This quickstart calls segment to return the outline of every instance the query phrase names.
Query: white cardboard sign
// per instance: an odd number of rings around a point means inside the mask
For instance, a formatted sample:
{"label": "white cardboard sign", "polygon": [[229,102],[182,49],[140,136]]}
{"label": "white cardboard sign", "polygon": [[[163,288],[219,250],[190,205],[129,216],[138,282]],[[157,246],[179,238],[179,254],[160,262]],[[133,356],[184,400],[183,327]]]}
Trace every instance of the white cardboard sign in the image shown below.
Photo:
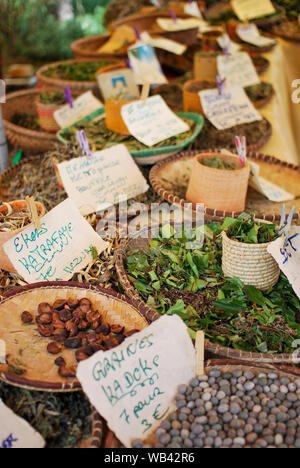
{"label": "white cardboard sign", "polygon": [[107,421],[110,428],[125,446],[130,447],[134,439],[140,439],[145,440],[175,408],[173,400],[179,385],[187,383],[195,376],[196,357],[195,350],[184,322],[177,316],[163,316],[143,331],[127,339],[119,347],[106,352],[100,351],[89,359],[79,364],[77,376],[82,385],[84,391],[95,408]]}
{"label": "white cardboard sign", "polygon": [[184,45],[173,40],[162,37],[151,37],[147,32],[143,32],[141,35],[142,40],[146,43],[148,43],[152,45],[152,47],[162,49],[167,51],[176,55],[181,55],[185,53],[188,47]]}
{"label": "white cardboard sign", "polygon": [[256,25],[252,24],[248,23],[250,24],[243,24],[238,26],[236,30],[237,34],[240,38],[243,41],[249,43],[258,47],[267,47],[276,43],[276,40],[261,35]]}
{"label": "white cardboard sign", "polygon": [[128,49],[128,55],[132,69],[135,75],[135,79],[136,83],[140,85],[147,84],[165,84],[168,82],[162,70],[154,49],[151,44],[138,41],[135,45]]}
{"label": "white cardboard sign", "polygon": [[274,14],[276,10],[275,9],[271,1],[272,0],[231,0],[231,4],[233,9],[240,20],[244,21]]}
{"label": "white cardboard sign", "polygon": [[171,18],[157,18],[157,23],[162,29],[166,31],[173,32],[187,30],[191,29],[198,28],[203,25],[203,20],[194,18],[182,19],[178,18],[176,22]]}
{"label": "white cardboard sign", "polygon": [[45,448],[45,442],[41,435],[36,431],[24,420],[18,416],[0,400],[0,449],[22,449]]}
{"label": "white cardboard sign", "polygon": [[97,249],[98,254],[104,251],[107,245],[82,216],[72,199],[67,199],[41,218],[41,228],[39,232],[33,224],[4,244],[4,249],[14,267],[27,283],[31,283],[47,281],[67,281],[77,272],[86,267],[93,259],[93,248]]}
{"label": "white cardboard sign", "polygon": [[300,297],[300,227],[293,226],[287,236],[287,241],[284,236],[271,243],[271,244],[268,248],[268,252],[272,255],[278,264],[281,270],[286,276],[291,284],[299,299]]}
{"label": "white cardboard sign", "polygon": [[203,17],[198,5],[198,2],[195,0],[196,1],[189,2],[185,4],[184,9],[184,13],[191,16],[198,18],[203,19]]}
{"label": "white cardboard sign", "polygon": [[69,104],[66,105],[54,113],[54,117],[56,121],[61,128],[66,128],[78,122],[99,109],[103,108],[102,102],[95,97],[91,91],[88,91],[73,101],[73,108],[71,108]]}
{"label": "white cardboard sign", "polygon": [[231,86],[225,88],[223,93],[221,96],[218,89],[213,89],[201,91],[199,94],[204,111],[206,116],[217,129],[220,130],[230,128],[236,125],[240,125],[244,123],[248,123],[262,120],[262,116],[260,114],[255,108],[247,96],[243,88],[239,86]]}
{"label": "white cardboard sign", "polygon": [[174,136],[189,131],[189,126],[173,112],[167,105],[161,96],[157,95],[149,98],[145,101],[137,101],[123,106],[121,113],[124,121],[130,132],[134,137],[145,145],[150,147],[156,144]]}
{"label": "white cardboard sign", "polygon": [[222,78],[222,79],[226,78],[226,82],[227,86],[234,86],[236,85],[244,87],[255,85],[260,83],[260,79],[258,75],[252,60],[247,52],[237,52],[232,55],[228,56],[224,55],[219,55],[217,58],[217,65],[219,74]]}
{"label": "white cardboard sign", "polygon": [[87,215],[96,212],[104,210],[119,202],[120,197],[130,199],[146,192],[149,188],[147,182],[124,145],[117,145],[113,147],[102,151],[93,153],[92,158],[80,157],[57,165],[63,185],[70,198],[75,202],[82,215]]}
{"label": "white cardboard sign", "polygon": [[273,183],[260,176],[260,166],[252,161],[250,163],[251,169],[251,173],[249,183],[249,185],[257,191],[265,196],[271,201],[280,203],[293,200],[295,196]]}

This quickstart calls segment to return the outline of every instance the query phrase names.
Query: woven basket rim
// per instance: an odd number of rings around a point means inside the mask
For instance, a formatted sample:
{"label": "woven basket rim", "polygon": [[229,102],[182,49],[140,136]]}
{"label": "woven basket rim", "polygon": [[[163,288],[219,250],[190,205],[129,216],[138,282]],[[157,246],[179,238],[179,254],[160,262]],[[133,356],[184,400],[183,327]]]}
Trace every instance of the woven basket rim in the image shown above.
{"label": "woven basket rim", "polygon": [[91,439],[87,448],[92,449],[97,449],[101,448],[104,434],[104,425],[103,421],[101,417],[95,408],[92,407],[91,424]]}
{"label": "woven basket rim", "polygon": [[[167,11],[152,11],[154,12],[149,12],[145,14],[139,13],[135,13],[135,14],[120,18],[110,23],[109,27],[107,28],[112,31],[113,31],[118,27],[128,23],[128,22],[135,21],[141,19],[148,19],[166,18],[170,18],[170,13]],[[181,19],[187,19],[191,16],[186,14],[182,13],[176,16]]]}
{"label": "woven basket rim", "polygon": [[[229,171],[225,169],[219,169],[207,166],[201,163],[200,158],[201,160],[207,155],[213,154],[213,153],[208,152],[206,153],[199,153],[198,158],[196,155],[196,158],[199,164],[205,168],[205,171],[211,173],[208,175],[212,176],[216,175],[216,176],[228,179],[234,178],[237,170],[240,174],[241,171],[245,172],[245,170],[250,168],[249,162],[247,160],[245,166],[241,167],[236,167],[233,171]],[[234,160],[233,156],[229,155],[230,154],[222,153],[222,151],[221,151],[214,153],[217,155],[219,155],[225,159]]]}
{"label": "woven basket rim", "polygon": [[[84,289],[92,291],[104,296],[112,298],[118,301],[131,306],[133,310],[145,319],[145,324],[147,320],[144,313],[142,304],[138,305],[133,303],[131,299],[112,290],[100,288],[100,287],[88,284],[69,281],[70,282],[45,282],[30,284],[24,286],[18,287],[4,293],[0,298],[0,304],[4,303],[12,298],[37,289],[73,289]],[[56,382],[51,383],[40,381],[29,380],[20,376],[11,375],[5,372],[0,372],[0,379],[6,383],[25,389],[32,390],[57,393],[72,392],[80,391],[82,387],[78,380],[75,380],[71,382],[55,383]]]}
{"label": "woven basket rim", "polygon": [[[185,151],[170,157],[158,163],[151,169],[149,178],[152,187],[157,194],[164,200],[171,204],[175,203],[183,206],[188,202],[162,187],[158,178],[158,174],[160,170],[171,162],[182,161],[193,159],[197,154],[206,153],[222,153],[221,149],[207,149],[201,150]],[[288,168],[295,171],[299,172],[300,167],[290,163],[282,161],[272,156],[267,155],[263,153],[259,153],[254,149],[249,149],[248,156],[250,160],[267,162],[271,165],[279,165],[284,168]],[[205,208],[205,213],[206,215],[220,218],[231,217],[235,218],[241,215],[241,212],[229,212]],[[281,216],[279,215],[271,214],[255,213],[255,217],[260,220],[264,220],[272,222],[280,222]],[[300,211],[294,214],[294,220],[300,219]]]}
{"label": "woven basket rim", "polygon": [[[264,250],[270,245],[271,245],[272,242],[263,243],[255,244],[245,243],[233,240],[229,238],[226,231],[224,230],[222,233],[223,239],[224,237],[227,243],[233,246],[240,247],[244,246],[246,248],[250,250],[260,250],[258,249]],[[261,222],[266,220],[259,220]],[[283,238],[284,235],[280,236]]]}
{"label": "woven basket rim", "polygon": [[[149,307],[140,296],[130,281],[125,266],[125,261],[128,251],[130,251],[130,244],[138,238],[138,234],[136,237],[123,240],[116,253],[116,262],[115,266],[118,278],[124,289],[125,293],[132,301],[134,303],[140,306],[143,305],[144,309],[145,317],[152,322],[159,319],[162,316]],[[211,343],[211,342],[205,339],[205,350],[217,356],[222,356],[231,359],[237,359],[246,361],[266,363],[291,363],[293,358],[292,354],[269,354],[243,351],[234,349]]]}
{"label": "woven basket rim", "polygon": [[[46,84],[53,86],[59,87],[84,88],[89,88],[93,87],[98,86],[97,80],[89,81],[73,81],[55,78],[45,76],[44,74],[49,68],[64,64],[84,63],[93,63],[99,61],[95,59],[89,59],[79,58],[77,59],[66,60],[50,63],[52,64],[47,64],[43,66],[37,71],[36,75],[39,81]],[[119,60],[111,58],[106,60],[112,64],[112,65]]]}
{"label": "woven basket rim", "polygon": [[91,42],[102,41],[108,41],[111,36],[110,34],[99,34],[96,35],[85,37],[75,40],[71,45],[71,49],[74,55],[80,56],[83,58],[86,56],[97,58],[108,59],[113,57],[121,59],[126,57],[126,53],[121,51],[117,52],[101,53],[93,50],[89,50],[82,46],[90,44]]}

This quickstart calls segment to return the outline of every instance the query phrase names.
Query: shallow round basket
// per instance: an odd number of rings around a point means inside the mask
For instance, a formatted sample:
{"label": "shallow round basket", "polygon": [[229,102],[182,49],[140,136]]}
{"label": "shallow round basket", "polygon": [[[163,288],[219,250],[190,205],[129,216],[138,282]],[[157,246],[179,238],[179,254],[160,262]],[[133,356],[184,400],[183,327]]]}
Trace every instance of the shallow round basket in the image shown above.
{"label": "shallow round basket", "polygon": [[[69,87],[73,96],[78,96],[84,93],[84,92],[91,91],[98,96],[100,96],[100,92],[98,84],[95,76],[95,80],[91,81],[71,81],[49,77],[46,76],[47,71],[51,68],[61,64],[87,63],[97,62],[99,60],[91,59],[93,60],[77,59],[75,60],[61,61],[46,65],[39,69],[36,74],[39,81],[45,88],[50,89],[61,89],[65,87]],[[112,64],[116,63],[119,59],[109,59],[108,61]]]}
{"label": "shallow round basket", "polygon": [[25,90],[7,94],[6,99],[6,103],[2,105],[3,121],[6,135],[9,142],[15,147],[31,153],[35,153],[44,152],[55,149],[57,142],[56,135],[43,131],[44,130],[36,131],[30,130],[12,123],[12,118],[15,113],[27,113],[38,117],[35,101],[40,94],[40,91],[36,89]]}
{"label": "shallow round basket", "polygon": [[[183,206],[188,202],[185,198],[194,158],[198,154],[213,152],[223,154],[218,150],[201,150],[184,152],[169,158],[153,167],[150,173],[150,182],[155,192],[164,200],[171,204],[175,203]],[[248,157],[259,165],[261,176],[278,185],[289,192],[294,194],[296,199],[285,203],[288,211],[294,206],[296,207],[294,220],[300,220],[300,205],[299,166],[295,166],[291,164],[283,162],[271,156],[251,151],[249,150]],[[262,219],[267,221],[279,223],[281,218],[281,204],[270,201],[253,189],[249,188],[246,203],[246,211],[255,214],[257,219]],[[217,216],[218,218],[231,217],[237,217],[242,213],[238,212],[226,212],[206,208],[204,213],[208,216]]]}
{"label": "shallow round basket", "polygon": [[124,59],[128,56],[126,50],[121,52],[111,53],[101,53],[97,52],[99,48],[105,44],[110,38],[109,33],[104,35],[98,35],[86,37],[79,39],[75,41],[71,44],[71,49],[76,59],[83,59],[88,60],[90,59],[95,61],[100,60],[105,60]]}
{"label": "shallow round basket", "polygon": [[[272,373],[276,373],[280,379],[286,377],[290,378],[293,382],[300,378],[300,373],[299,369],[291,367],[275,365],[271,365],[255,363],[248,364],[248,363],[241,360],[235,360],[229,361],[221,359],[215,359],[213,360],[209,360],[205,362],[205,373],[208,373],[213,370],[220,370],[222,373],[222,375],[226,373],[231,373],[236,370],[240,370],[243,372],[250,371],[257,375],[261,373],[267,374]],[[104,440],[104,449],[119,449],[123,447],[121,443],[113,432],[109,430]]]}
{"label": "shallow round basket", "polygon": [[[21,323],[21,313],[26,310],[36,315],[38,305],[43,302],[53,303],[56,299],[73,298],[79,299],[88,298],[96,308],[100,311],[106,323],[123,325],[126,331],[134,329],[142,330],[148,326],[144,305],[133,305],[131,301],[123,296],[112,291],[104,290],[94,286],[70,282],[51,282],[47,283],[39,283],[18,288],[6,293],[1,297],[0,308],[0,335],[6,344],[6,353],[9,363],[0,365],[0,380],[14,386],[34,390],[53,392],[69,392],[81,390],[80,382],[75,378],[66,379],[59,376],[58,369],[54,364],[55,357],[47,352],[47,346],[53,339],[41,337],[34,324],[25,326]],[[69,366],[77,366],[74,351],[65,349],[61,354]]]}
{"label": "shallow round basket", "polygon": [[300,41],[300,28],[299,23],[297,20],[293,21],[288,20],[286,21],[274,26],[273,27],[270,32],[275,36],[279,37],[286,40],[299,43]]}
{"label": "shallow round basket", "polygon": [[[126,294],[133,302],[143,309],[146,319],[152,322],[159,319],[162,316],[149,307],[144,301],[130,280],[126,268],[126,260],[128,253],[137,250],[148,250],[151,237],[151,231],[148,231],[148,238],[141,238],[140,232],[136,237],[129,238],[123,241],[117,250],[116,257],[116,271],[120,282]],[[206,340],[205,343],[205,350],[215,356],[221,356],[230,359],[237,359],[247,361],[272,364],[277,363],[281,364],[286,363],[293,364],[293,354],[268,354],[243,351],[226,347],[212,343]],[[191,293],[184,293],[189,302],[198,301],[197,294]],[[221,218],[211,216],[206,218],[208,223],[214,222],[222,222]],[[184,300],[185,297],[180,298]]]}
{"label": "shallow round basket", "polygon": [[222,234],[222,246],[223,250],[222,263],[223,272],[226,277],[233,278],[238,277],[244,284],[254,286],[258,289],[264,291],[273,288],[278,282],[280,275],[280,270],[278,264],[272,256],[267,250],[271,243],[257,244],[248,244],[231,240],[224,231]]}

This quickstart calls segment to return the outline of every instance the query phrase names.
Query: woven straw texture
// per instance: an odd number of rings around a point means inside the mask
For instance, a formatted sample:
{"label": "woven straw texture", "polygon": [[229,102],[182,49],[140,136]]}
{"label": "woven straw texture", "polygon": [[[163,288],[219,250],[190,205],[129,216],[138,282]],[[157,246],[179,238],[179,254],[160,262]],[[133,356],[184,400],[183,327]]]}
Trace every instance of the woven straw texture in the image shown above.
{"label": "woven straw texture", "polygon": [[[129,278],[125,266],[128,253],[138,249],[143,250],[149,248],[149,240],[138,238],[136,239],[132,238],[123,241],[116,254],[116,271],[120,282],[124,289],[125,294],[140,308],[142,308],[144,314],[148,321],[152,322],[160,318],[160,315],[155,311],[145,304],[143,300],[134,287]],[[235,359],[267,364],[273,364],[277,363],[281,364],[286,363],[292,363],[292,355],[288,354],[284,354],[272,355],[260,353],[248,352],[229,348],[219,345],[214,344],[206,340],[205,343],[205,351],[216,356],[221,356],[230,359]],[[214,222],[222,222],[221,218],[215,217],[205,217],[205,222],[209,223]],[[197,300],[197,296],[192,293],[188,299],[190,303]],[[149,239],[152,237],[149,231]]]}
{"label": "woven straw texture", "polygon": [[[100,96],[100,91],[95,77],[95,81],[85,81],[81,82],[58,79],[45,76],[48,70],[53,67],[60,64],[68,64],[89,62],[93,62],[96,60],[75,59],[77,60],[73,60],[63,61],[45,65],[37,71],[37,77],[40,83],[47,89],[61,89],[65,87],[69,87],[73,96],[78,96],[88,91],[92,91],[95,95]],[[113,63],[112,64],[117,62],[117,59],[112,59],[108,60]]]}
{"label": "woven straw texture", "polygon": [[[34,390],[39,390],[53,392],[68,392],[80,390],[80,385],[77,379],[65,379],[59,376],[57,368],[54,364],[53,356],[47,352],[47,346],[52,338],[42,338],[34,326],[23,326],[20,317],[22,312],[26,310],[36,315],[38,305],[43,302],[53,303],[56,299],[74,298],[78,299],[87,298],[91,301],[95,309],[101,311],[102,318],[105,323],[123,325],[126,332],[133,329],[142,330],[147,327],[148,323],[143,314],[143,307],[137,307],[124,297],[114,292],[87,285],[68,282],[59,282],[55,283],[40,283],[19,288],[6,294],[1,298],[0,307],[0,336],[6,342],[7,354],[11,359],[20,359],[26,370],[25,374],[20,376],[9,372],[6,364],[0,366],[0,379],[12,385]],[[62,354],[69,366],[77,365],[74,352],[66,349]]]}
{"label": "woven straw texture", "polygon": [[40,93],[40,90],[33,89],[11,93],[6,96],[6,104],[2,108],[5,132],[8,140],[13,146],[28,152],[33,153],[45,152],[53,149],[56,147],[57,143],[56,135],[42,131],[32,131],[16,125],[10,121],[15,113],[26,113],[37,116],[37,111],[35,102]]}
{"label": "woven straw texture", "polygon": [[102,46],[110,39],[110,35],[106,34],[107,35],[99,35],[88,37],[82,38],[75,41],[71,44],[71,49],[76,59],[83,59],[87,60],[89,59],[98,60],[102,60],[121,59],[127,57],[127,52],[126,50],[119,52],[109,54],[107,53],[101,53],[97,52],[101,46]]}
{"label": "woven straw texture", "polygon": [[[205,151],[190,151],[184,152],[169,158],[153,167],[150,173],[150,181],[153,188],[160,197],[171,204],[176,203],[182,206],[188,202],[185,197],[194,159],[197,154],[210,152],[221,153],[217,150],[207,150]],[[294,219],[295,221],[300,219],[300,206],[299,167],[288,163],[283,162],[273,157],[262,154],[249,149],[248,153],[249,159],[254,161],[259,164],[261,171],[261,176],[278,185],[296,196],[296,199],[285,203],[289,212],[294,204],[296,208]],[[250,188],[248,192],[246,206],[246,211],[255,214],[256,218],[266,220],[272,222],[280,222],[281,216],[281,204],[271,202],[254,190]],[[224,211],[215,209],[206,208],[205,213],[209,216],[217,216],[218,218],[231,217],[238,217],[241,213]]]}
{"label": "woven straw texture", "polygon": [[36,106],[37,104],[37,112],[39,117],[39,121],[40,127],[44,130],[48,132],[56,133],[61,129],[54,118],[54,113],[62,107],[62,106],[54,104],[50,104],[46,105],[38,101],[37,100]]}
{"label": "woven straw texture", "polygon": [[227,234],[223,231],[222,236],[222,245],[223,249],[222,266],[224,275],[231,278],[238,277],[244,284],[254,286],[263,291],[273,287],[277,284],[280,274],[280,270],[277,263],[272,256],[268,253],[267,249],[270,243],[262,244],[247,244],[234,241],[228,238]]}
{"label": "woven straw texture", "polygon": [[217,64],[217,52],[215,55],[210,53],[204,54],[206,53],[201,52],[201,54],[195,54],[194,59],[194,76],[196,80],[204,80],[215,81],[218,73]]}
{"label": "woven straw texture", "polygon": [[[239,212],[244,211],[246,202],[250,172],[250,167],[247,162],[245,167],[234,170],[223,170],[207,167],[201,163],[203,158],[212,159],[221,153],[205,153],[197,156],[194,160],[186,197],[188,201],[195,203],[203,203],[207,208],[228,211],[234,211]],[[236,157],[224,155],[224,159],[236,165]]]}
{"label": "woven straw texture", "polygon": [[[293,382],[299,378],[300,374],[299,369],[291,367],[283,366],[260,364],[251,364],[251,365],[246,362],[239,360],[235,360],[229,361],[219,359],[221,360],[209,360],[205,362],[205,373],[208,373],[213,370],[217,369],[221,371],[222,375],[226,373],[231,373],[236,370],[241,370],[242,372],[251,371],[257,376],[261,373],[267,374],[272,373],[276,373],[280,379],[286,377],[290,378]],[[104,448],[109,449],[120,449],[122,445],[113,432],[109,430],[105,438],[104,444]]]}

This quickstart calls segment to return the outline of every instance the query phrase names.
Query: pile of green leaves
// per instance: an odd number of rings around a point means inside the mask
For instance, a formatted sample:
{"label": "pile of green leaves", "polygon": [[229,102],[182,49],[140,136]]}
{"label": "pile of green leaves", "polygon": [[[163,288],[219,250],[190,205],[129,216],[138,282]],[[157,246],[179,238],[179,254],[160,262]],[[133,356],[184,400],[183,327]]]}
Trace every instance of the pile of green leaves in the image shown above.
{"label": "pile of green leaves", "polygon": [[[160,233],[160,237],[149,241],[149,250],[136,250],[128,253],[127,262],[128,275],[135,288],[147,304],[161,314],[178,315],[184,320],[193,339],[198,330],[204,330],[207,339],[213,343],[240,350],[273,354],[293,352],[293,341],[300,337],[300,303],[286,277],[282,275],[277,285],[271,290],[263,293],[252,286],[246,286],[238,279],[225,278],[222,271],[222,243],[220,235],[224,226],[220,225],[207,225],[203,228],[193,231],[176,232],[169,226],[165,226]],[[201,247],[201,237],[205,241]]]}
{"label": "pile of green leaves", "polygon": [[264,224],[257,220],[255,220],[253,215],[246,214],[242,214],[239,218],[235,219],[231,218],[226,218],[223,224],[223,228],[227,233],[228,237],[233,240],[244,243],[253,244],[262,244],[274,241],[279,237],[279,227],[275,224]]}
{"label": "pile of green leaves", "polygon": [[59,64],[49,68],[45,74],[45,76],[57,79],[72,81],[82,82],[87,81],[96,81],[96,72],[100,69],[105,67],[110,64],[104,60],[99,62],[87,62],[65,63]]}
{"label": "pile of green leaves", "polygon": [[55,92],[41,93],[39,97],[39,101],[43,104],[47,105],[51,104],[64,105],[65,103],[65,98],[64,94],[65,93],[53,91]]}
{"label": "pile of green leaves", "polygon": [[292,17],[296,17],[297,18],[300,13],[300,4],[299,0],[276,0],[276,3],[281,6],[283,6],[286,10],[287,15]]}
{"label": "pile of green leaves", "polygon": [[230,161],[220,157],[215,157],[211,158],[204,158],[200,161],[204,166],[222,170],[229,170],[231,171],[237,169],[237,166],[235,165]]}

